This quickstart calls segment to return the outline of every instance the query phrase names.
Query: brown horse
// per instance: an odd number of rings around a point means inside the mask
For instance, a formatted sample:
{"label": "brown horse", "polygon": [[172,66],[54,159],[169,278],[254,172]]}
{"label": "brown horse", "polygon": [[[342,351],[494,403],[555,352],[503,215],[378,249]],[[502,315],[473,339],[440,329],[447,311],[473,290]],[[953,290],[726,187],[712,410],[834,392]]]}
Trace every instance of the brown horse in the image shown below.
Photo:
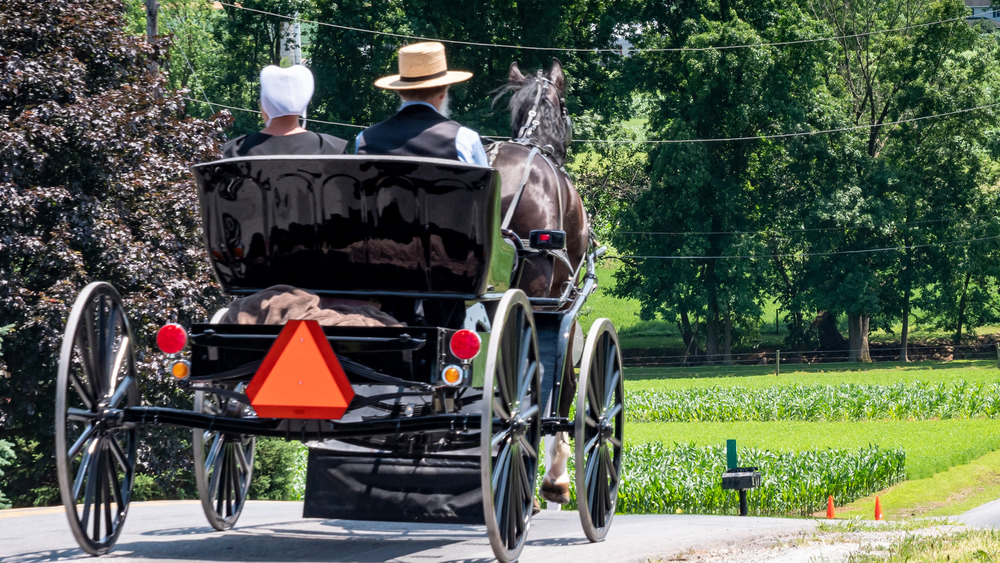
{"label": "brown horse", "polygon": [[[564,168],[567,151],[571,138],[571,126],[565,102],[565,78],[560,61],[554,59],[547,76],[540,71],[527,77],[520,72],[516,62],[509,67],[509,84],[499,89],[497,99],[510,92],[511,140],[493,144],[487,149],[492,164],[501,174],[503,227],[511,230],[522,239],[528,239],[530,230],[562,230],[567,234],[565,251],[543,253],[528,257],[522,268],[520,287],[530,297],[572,297],[590,240],[589,220],[580,197]],[[552,463],[541,485],[542,496],[551,502],[563,504],[569,501],[569,478],[565,467],[570,454],[567,433],[559,432],[549,452]],[[559,416],[567,416],[575,394],[576,382],[572,350],[567,350],[560,402]]]}

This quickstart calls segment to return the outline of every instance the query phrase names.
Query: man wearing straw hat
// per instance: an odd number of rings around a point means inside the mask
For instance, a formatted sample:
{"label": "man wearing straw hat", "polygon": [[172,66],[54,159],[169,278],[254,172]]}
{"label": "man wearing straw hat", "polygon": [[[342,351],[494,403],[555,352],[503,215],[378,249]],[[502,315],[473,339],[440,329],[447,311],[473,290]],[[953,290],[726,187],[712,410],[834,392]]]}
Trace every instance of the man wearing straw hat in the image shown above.
{"label": "man wearing straw hat", "polygon": [[398,112],[388,119],[366,129],[357,136],[355,147],[356,154],[372,154],[429,157],[453,159],[488,167],[488,161],[479,134],[448,118],[448,91],[451,84],[465,81],[473,75],[469,72],[448,70],[443,45],[437,42],[424,42],[405,46],[399,49],[398,74],[381,78],[375,82],[376,87],[395,91],[403,102]]}

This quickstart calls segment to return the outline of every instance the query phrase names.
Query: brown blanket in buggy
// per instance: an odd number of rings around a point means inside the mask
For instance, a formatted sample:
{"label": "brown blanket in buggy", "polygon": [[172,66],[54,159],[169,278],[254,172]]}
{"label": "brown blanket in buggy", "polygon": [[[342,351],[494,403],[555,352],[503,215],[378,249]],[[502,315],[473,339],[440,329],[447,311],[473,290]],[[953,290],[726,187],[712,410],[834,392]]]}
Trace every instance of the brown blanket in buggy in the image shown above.
{"label": "brown blanket in buggy", "polygon": [[224,324],[284,324],[291,320],[315,320],[324,326],[405,326],[390,315],[381,311],[376,305],[358,300],[351,300],[323,297],[313,292],[287,285],[277,285],[233,302],[220,322]]}

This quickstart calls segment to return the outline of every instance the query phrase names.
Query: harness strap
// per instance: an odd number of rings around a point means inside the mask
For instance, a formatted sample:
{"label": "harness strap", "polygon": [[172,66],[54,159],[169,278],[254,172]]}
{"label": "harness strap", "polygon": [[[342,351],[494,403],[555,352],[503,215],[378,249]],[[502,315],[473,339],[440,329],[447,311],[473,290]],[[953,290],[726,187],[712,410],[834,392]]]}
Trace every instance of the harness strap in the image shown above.
{"label": "harness strap", "polygon": [[534,158],[541,150],[537,147],[533,146],[530,151],[526,161],[520,182],[501,225],[502,230],[508,228],[528,180],[531,170],[531,165]]}

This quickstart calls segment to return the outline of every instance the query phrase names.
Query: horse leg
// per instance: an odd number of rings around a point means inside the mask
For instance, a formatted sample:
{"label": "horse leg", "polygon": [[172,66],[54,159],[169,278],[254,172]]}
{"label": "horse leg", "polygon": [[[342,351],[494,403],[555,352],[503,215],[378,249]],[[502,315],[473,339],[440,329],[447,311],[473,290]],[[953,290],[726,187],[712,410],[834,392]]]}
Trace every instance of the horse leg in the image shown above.
{"label": "horse leg", "polygon": [[540,489],[542,497],[549,502],[560,504],[565,504],[569,502],[569,477],[567,469],[567,464],[571,451],[568,441],[568,433],[558,431],[547,453],[552,461],[548,471],[544,477]]}
{"label": "horse leg", "polygon": [[[567,432],[558,432],[547,454],[552,461],[544,477],[540,488],[542,496],[548,501],[560,504],[565,504],[569,502],[569,489],[570,481],[567,468],[567,463],[572,451],[568,441],[569,437]],[[560,400],[558,412],[559,417],[567,417],[576,395],[576,379],[573,361],[573,341],[571,337],[568,346],[562,383],[560,387]]]}

